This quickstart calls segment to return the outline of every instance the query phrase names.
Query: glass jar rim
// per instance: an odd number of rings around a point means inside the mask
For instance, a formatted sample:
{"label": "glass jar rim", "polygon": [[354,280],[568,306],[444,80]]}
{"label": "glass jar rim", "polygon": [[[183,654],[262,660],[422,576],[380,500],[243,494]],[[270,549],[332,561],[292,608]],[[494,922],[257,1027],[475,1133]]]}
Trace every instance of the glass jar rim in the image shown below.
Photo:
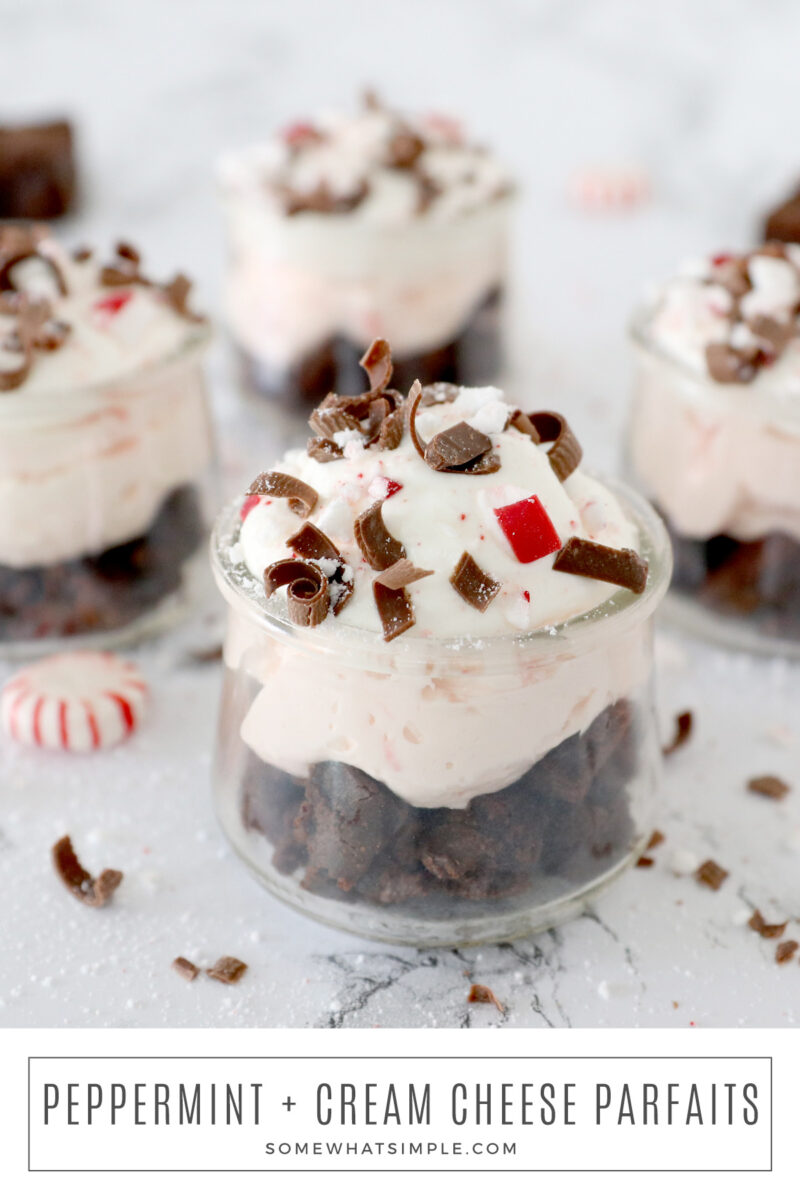
{"label": "glass jar rim", "polygon": [[461,636],[446,638],[403,636],[386,644],[379,633],[340,624],[333,635],[325,625],[309,629],[292,625],[283,607],[252,589],[253,578],[243,565],[232,562],[227,552],[235,543],[241,523],[240,512],[243,496],[224,507],[213,527],[210,547],[213,576],[226,603],[279,641],[307,648],[346,665],[413,673],[430,670],[433,658],[437,676],[450,671],[461,674],[471,669],[476,659],[483,659],[482,668],[498,674],[528,653],[538,659],[574,656],[595,648],[598,627],[617,638],[653,615],[669,585],[672,567],[672,547],[665,525],[650,504],[634,489],[621,482],[585,472],[608,487],[637,526],[649,568],[646,586],[641,595],[621,588],[599,606],[558,624],[524,632],[507,633],[485,637]]}
{"label": "glass jar rim", "polygon": [[54,387],[33,392],[17,389],[0,394],[0,428],[9,421],[15,424],[40,423],[76,415],[87,409],[100,408],[107,402],[106,392],[110,389],[125,389],[136,385],[136,391],[146,387],[148,378],[156,376],[175,365],[204,351],[211,342],[214,332],[211,322],[204,318],[202,323],[191,323],[184,336],[177,344],[152,361],[94,382],[63,387]]}

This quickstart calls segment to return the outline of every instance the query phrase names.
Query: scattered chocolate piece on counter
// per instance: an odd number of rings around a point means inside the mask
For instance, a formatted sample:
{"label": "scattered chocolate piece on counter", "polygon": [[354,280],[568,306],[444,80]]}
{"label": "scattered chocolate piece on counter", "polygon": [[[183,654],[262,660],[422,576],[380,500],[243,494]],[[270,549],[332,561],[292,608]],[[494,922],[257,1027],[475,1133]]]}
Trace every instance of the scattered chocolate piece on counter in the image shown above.
{"label": "scattered chocolate piece on counter", "polygon": [[642,855],[636,860],[635,866],[639,868],[649,868],[654,865],[655,861],[651,856]]}
{"label": "scattered chocolate piece on counter", "polygon": [[392,536],[386,528],[382,515],[383,500],[379,500],[359,515],[354,522],[354,532],[356,540],[366,561],[374,570],[383,571],[401,559],[406,559],[406,553],[402,543]]}
{"label": "scattered chocolate piece on counter", "polygon": [[205,665],[222,661],[223,655],[223,646],[222,642],[218,642],[205,647],[199,647],[188,652],[186,657],[189,662],[199,665]]}
{"label": "scattered chocolate piece on counter", "polygon": [[464,551],[450,578],[450,583],[465,602],[483,613],[501,589],[501,584],[481,569],[469,553]]}
{"label": "scattered chocolate piece on counter", "polygon": [[538,443],[553,443],[547,454],[552,468],[557,477],[562,483],[571,475],[581,462],[583,451],[565,416],[548,410],[527,414],[528,420],[536,430]]}
{"label": "scattered chocolate piece on counter", "polygon": [[264,572],[264,585],[267,598],[273,595],[275,591],[286,586],[288,614],[293,624],[303,627],[313,627],[321,623],[327,615],[330,603],[328,580],[321,568],[316,563],[295,559],[284,559],[270,565]]}
{"label": "scattered chocolate piece on counter", "polygon": [[645,848],[647,852],[657,847],[665,841],[665,836],[660,830],[654,830]]}
{"label": "scattered chocolate piece on counter", "polygon": [[471,426],[463,421],[437,434],[427,443],[423,460],[435,471],[444,471],[457,472],[486,453],[492,450],[492,443],[490,438]]}
{"label": "scattered chocolate piece on counter", "polygon": [[715,891],[719,890],[723,883],[728,878],[729,872],[723,868],[712,859],[707,859],[697,869],[695,873],[696,880],[701,884],[710,888]]}
{"label": "scattered chocolate piece on counter", "polygon": [[194,980],[200,972],[200,968],[183,956],[178,956],[173,961],[171,965],[173,969],[183,978],[190,982]]}
{"label": "scattered chocolate piece on counter", "polygon": [[291,510],[306,519],[313,510],[318,500],[318,493],[308,484],[290,475],[275,471],[261,473],[249,487],[247,495],[264,495],[287,499]]}
{"label": "scattered chocolate piece on counter", "polygon": [[206,969],[206,974],[211,978],[228,985],[237,983],[248,969],[247,964],[233,956],[223,956],[211,967]]}
{"label": "scattered chocolate piece on counter", "polygon": [[747,783],[747,787],[750,792],[767,797],[774,800],[783,800],[791,789],[787,783],[775,775],[764,775],[751,778]]}
{"label": "scattered chocolate piece on counter", "polygon": [[61,216],[73,206],[75,195],[75,173],[73,135],[70,123],[65,120],[0,128],[0,219],[50,220]]}
{"label": "scattered chocolate piece on counter", "polygon": [[124,877],[121,871],[110,869],[103,870],[98,877],[93,877],[84,869],[75,852],[70,837],[66,835],[54,845],[52,851],[53,864],[60,879],[73,895],[87,905],[93,907],[101,907],[107,904]]}
{"label": "scattered chocolate piece on counter", "polygon": [[468,994],[468,1003],[480,1003],[493,1004],[501,1014],[505,1014],[505,1007],[499,1000],[491,989],[485,985],[477,983],[473,983]]}
{"label": "scattered chocolate piece on counter", "polygon": [[421,579],[433,575],[434,571],[419,568],[407,559],[401,558],[379,574],[374,581],[395,591]]}
{"label": "scattered chocolate piece on counter", "polygon": [[771,939],[781,937],[785,931],[788,921],[771,924],[766,922],[759,909],[755,909],[748,923],[749,927],[759,934],[762,938]]}
{"label": "scattered chocolate piece on counter", "polygon": [[782,964],[791,961],[799,947],[799,943],[795,940],[791,939],[780,943],[776,948],[775,959],[778,964]]}
{"label": "scattered chocolate piece on counter", "polygon": [[377,579],[373,581],[374,598],[383,629],[383,641],[388,642],[403,634],[415,624],[415,620],[412,602],[404,588],[391,588],[384,585]]}
{"label": "scattered chocolate piece on counter", "polygon": [[639,595],[645,591],[648,574],[648,563],[632,549],[617,549],[578,537],[571,537],[557,554],[552,568],[557,571],[599,580],[627,589]]}
{"label": "scattered chocolate piece on counter", "polygon": [[663,755],[668,756],[672,754],[689,740],[692,734],[693,730],[694,719],[693,714],[689,709],[678,714],[675,719],[675,729],[672,740],[663,748]]}

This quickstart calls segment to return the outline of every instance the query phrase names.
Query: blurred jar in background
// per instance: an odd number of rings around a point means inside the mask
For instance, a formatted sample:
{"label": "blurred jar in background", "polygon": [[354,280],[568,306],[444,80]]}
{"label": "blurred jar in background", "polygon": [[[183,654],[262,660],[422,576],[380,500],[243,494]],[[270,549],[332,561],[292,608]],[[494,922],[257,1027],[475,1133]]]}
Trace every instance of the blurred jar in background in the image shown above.
{"label": "blurred jar in background", "polygon": [[351,392],[362,386],[358,360],[375,337],[389,338],[395,354],[395,386],[406,390],[415,379],[473,385],[499,381],[504,369],[504,320],[509,226],[513,189],[507,172],[485,148],[467,142],[457,122],[434,114],[418,119],[401,117],[369,95],[356,115],[323,113],[312,122],[295,124],[269,142],[227,155],[219,166],[230,256],[226,288],[227,321],[250,385],[265,396],[295,403],[303,416],[330,391]]}
{"label": "blurred jar in background", "polygon": [[0,652],[29,654],[65,640],[107,645],[128,641],[160,628],[185,610],[188,586],[202,557],[211,478],[212,438],[201,362],[210,327],[188,307],[189,280],[180,275],[162,287],[145,278],[137,251],[120,242],[113,261],[102,264],[90,250],[69,254],[40,227],[0,225]]}

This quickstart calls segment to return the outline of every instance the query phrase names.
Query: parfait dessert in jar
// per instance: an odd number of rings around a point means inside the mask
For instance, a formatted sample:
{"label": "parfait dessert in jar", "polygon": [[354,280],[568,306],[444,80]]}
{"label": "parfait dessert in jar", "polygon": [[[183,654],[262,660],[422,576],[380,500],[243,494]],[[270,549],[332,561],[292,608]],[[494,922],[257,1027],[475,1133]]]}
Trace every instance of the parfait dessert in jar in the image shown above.
{"label": "parfait dessert in jar", "polygon": [[636,358],[636,375],[631,412],[628,453],[635,481],[661,512],[672,536],[675,564],[670,609],[696,632],[744,649],[800,653],[800,265],[800,246],[771,242],[745,254],[721,253],[689,263],[662,287],[636,317],[632,329]]}
{"label": "parfait dessert in jar", "polygon": [[109,260],[83,249],[69,254],[42,226],[0,225],[0,653],[30,652],[64,640],[108,644],[139,637],[181,611],[193,563],[199,563],[205,538],[212,441],[201,361],[209,336],[207,323],[190,308],[188,279],[180,274],[163,286],[148,278],[136,249],[122,242]]}
{"label": "parfait dessert in jar", "polygon": [[258,392],[286,402],[303,416],[330,391],[351,392],[361,388],[358,360],[376,336],[390,339],[395,357],[394,386],[406,390],[417,377],[424,383],[445,380],[464,385],[496,382],[503,370],[508,241],[513,189],[509,175],[490,151],[468,139],[458,122],[440,115],[412,117],[392,111],[370,94],[356,113],[327,112],[292,125],[263,144],[225,155],[219,170],[229,249],[226,295],[228,325],[248,379]]}
{"label": "parfait dessert in jar", "polygon": [[213,539],[213,569],[229,609],[216,776],[217,812],[232,845],[272,892],[304,913],[367,936],[419,945],[448,945],[521,936],[567,917],[633,860],[651,834],[660,758],[651,694],[653,615],[668,583],[671,553],[663,526],[649,507],[627,488],[597,479],[581,467],[582,448],[565,417],[553,411],[522,412],[497,389],[413,384],[407,395],[393,388],[389,347],[379,340],[363,358],[369,386],[357,395],[330,395],[311,417],[312,438],[262,475],[220,517]]}

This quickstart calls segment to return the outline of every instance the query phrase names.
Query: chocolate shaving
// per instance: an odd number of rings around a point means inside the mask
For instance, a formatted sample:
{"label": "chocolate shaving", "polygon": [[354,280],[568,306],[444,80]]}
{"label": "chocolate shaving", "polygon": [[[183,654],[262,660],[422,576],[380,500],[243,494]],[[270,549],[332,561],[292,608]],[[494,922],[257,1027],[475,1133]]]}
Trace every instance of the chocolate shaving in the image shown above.
{"label": "chocolate shaving", "polygon": [[307,446],[307,454],[312,458],[320,462],[329,462],[343,457],[343,449],[330,439],[319,437],[308,439]]}
{"label": "chocolate shaving", "polygon": [[425,149],[425,142],[410,129],[402,128],[392,138],[387,149],[386,164],[390,169],[409,170],[414,167]]}
{"label": "chocolate shaving", "polygon": [[304,518],[308,517],[315,507],[319,497],[317,492],[308,484],[292,476],[276,471],[261,473],[249,487],[247,495],[265,495],[287,499],[291,510]]}
{"label": "chocolate shaving", "polygon": [[655,861],[651,856],[642,855],[637,860],[635,864],[636,868],[649,868],[654,865]]}
{"label": "chocolate shaving", "polygon": [[382,450],[395,450],[401,443],[404,429],[405,419],[403,407],[396,409],[383,420],[380,427],[377,440],[378,447]]}
{"label": "chocolate shaving", "polygon": [[495,994],[488,986],[477,983],[473,983],[468,994],[468,1003],[476,1003],[493,1004],[501,1014],[505,1014],[505,1009],[502,1003],[498,999]]}
{"label": "chocolate shaving", "polygon": [[[198,323],[205,323],[205,318],[191,309],[188,304],[188,298],[192,288],[192,282],[185,274],[179,273],[174,276],[161,290],[168,304],[181,317],[191,322]],[[138,255],[132,260],[138,264],[139,260]],[[129,247],[128,249],[131,254],[136,254]],[[120,254],[120,246],[116,251]]]}
{"label": "chocolate shaving", "polygon": [[708,372],[712,379],[723,384],[743,384],[753,379],[757,370],[760,351],[754,347],[739,350],[725,343],[710,343],[706,348],[705,356]]}
{"label": "chocolate shaving", "polygon": [[415,380],[408,394],[406,408],[406,421],[411,439],[415,449],[420,457],[424,459],[427,444],[419,435],[416,428],[416,416],[423,394],[422,387],[419,380]]}
{"label": "chocolate shaving", "polygon": [[767,345],[770,353],[775,356],[779,356],[792,339],[798,336],[798,327],[792,322],[779,321],[774,318],[764,314],[759,314],[748,320],[747,324],[753,334]]}
{"label": "chocolate shaving", "polygon": [[363,368],[369,378],[370,388],[367,394],[372,398],[378,397],[388,386],[393,372],[393,368],[390,345],[384,338],[375,338],[359,361],[359,365]]}
{"label": "chocolate shaving", "polygon": [[206,969],[206,973],[209,977],[227,985],[237,983],[248,969],[247,964],[232,956],[223,956],[211,967]]}
{"label": "chocolate shaving", "polygon": [[799,947],[798,941],[791,939],[778,944],[776,950],[775,959],[778,964],[782,964],[791,960],[794,956]]}
{"label": "chocolate shaving", "polygon": [[47,236],[49,231],[45,226],[31,226],[8,224],[0,227],[0,291],[18,292],[19,290],[12,277],[13,268],[22,262],[31,259],[37,259],[47,267],[61,296],[67,294],[66,282],[58,263],[42,251],[40,244]]}
{"label": "chocolate shaving", "polygon": [[729,872],[723,868],[713,860],[709,859],[700,864],[695,873],[695,877],[697,881],[715,891],[719,890],[723,883],[728,878]]}
{"label": "chocolate shaving", "polygon": [[762,938],[771,939],[781,937],[785,931],[788,921],[771,924],[765,922],[764,918],[759,909],[756,908],[748,922],[749,927],[759,934]]}
{"label": "chocolate shaving", "polygon": [[748,791],[776,800],[783,800],[791,789],[789,785],[778,777],[773,775],[764,775],[751,778],[747,783]]}
{"label": "chocolate shaving", "polygon": [[541,411],[527,414],[527,418],[534,427],[541,443],[553,443],[547,454],[552,468],[560,481],[564,482],[578,466],[582,458],[582,449],[565,417],[555,411]]}
{"label": "chocolate shaving", "polygon": [[190,982],[194,980],[200,972],[200,968],[183,956],[178,956],[173,961],[171,965],[174,970],[183,978]]}
{"label": "chocolate shaving", "polygon": [[421,402],[422,407],[431,407],[452,402],[456,399],[461,389],[458,385],[444,381],[423,386]]}
{"label": "chocolate shaving", "polygon": [[287,540],[287,546],[302,559],[318,563],[322,560],[337,562],[338,565],[331,575],[327,576],[329,585],[336,585],[336,598],[332,603],[333,612],[336,617],[349,600],[353,592],[352,578],[348,579],[344,578],[347,567],[345,560],[336,546],[318,527],[307,521],[301,528]]}
{"label": "chocolate shaving", "polygon": [[267,567],[264,573],[265,594],[269,598],[281,587],[287,587],[287,605],[289,618],[293,624],[302,627],[313,627],[321,623],[327,616],[330,600],[327,576],[317,564],[297,559],[284,559],[276,562]]}
{"label": "chocolate shaving", "polygon": [[459,560],[449,580],[452,586],[465,602],[484,613],[503,585],[481,569],[469,553],[465,551]]}
{"label": "chocolate shaving", "polygon": [[303,192],[287,187],[279,189],[282,198],[285,215],[292,216],[305,212],[312,212],[326,214],[346,214],[358,207],[369,193],[369,185],[362,179],[353,190],[345,194],[335,194],[326,182],[322,182],[310,191]]}
{"label": "chocolate shaving", "polygon": [[61,880],[75,897],[90,907],[101,907],[107,904],[124,877],[120,871],[111,869],[103,870],[98,877],[92,877],[82,866],[74,850],[70,837],[66,835],[53,846],[52,855],[54,866]]}
{"label": "chocolate shaving", "polygon": [[665,836],[660,830],[654,830],[649,840],[645,849],[649,851],[661,845],[665,840]]}
{"label": "chocolate shaving", "polygon": [[510,416],[509,425],[532,439],[534,443],[539,444],[541,440],[537,430],[530,417],[517,408]]}
{"label": "chocolate shaving", "polygon": [[114,249],[115,261],[102,267],[99,276],[100,285],[108,287],[122,287],[136,283],[151,287],[151,281],[140,272],[141,256],[129,243],[118,242]]}
{"label": "chocolate shaving", "polygon": [[309,424],[314,432],[320,437],[327,440],[333,440],[334,433],[350,430],[360,431],[361,427],[358,419],[343,409],[321,405],[312,412],[309,418]]}
{"label": "chocolate shaving", "polygon": [[632,549],[615,549],[606,545],[595,543],[579,537],[571,537],[558,553],[553,566],[554,570],[570,574],[599,580],[630,590],[636,594],[644,593],[648,575],[648,564]]}
{"label": "chocolate shaving", "polygon": [[664,756],[668,756],[672,754],[689,740],[691,736],[693,728],[693,713],[687,710],[678,714],[675,719],[675,730],[671,741],[663,748],[662,752]]}
{"label": "chocolate shaving", "polygon": [[414,625],[415,620],[412,602],[404,588],[390,588],[383,585],[377,579],[373,581],[374,598],[383,629],[383,640],[388,642],[401,635]]}
{"label": "chocolate shaving", "polygon": [[356,540],[369,566],[378,571],[382,571],[391,566],[406,555],[404,546],[388,532],[384,523],[381,510],[383,501],[379,500],[357,517],[354,524],[354,532]]}
{"label": "chocolate shaving", "polygon": [[465,422],[461,422],[437,434],[427,443],[424,454],[424,461],[435,471],[458,471],[492,449],[491,439]]}
{"label": "chocolate shaving", "polygon": [[374,581],[391,590],[400,589],[410,584],[433,574],[433,571],[416,567],[412,562],[405,558],[401,558],[379,574]]}

